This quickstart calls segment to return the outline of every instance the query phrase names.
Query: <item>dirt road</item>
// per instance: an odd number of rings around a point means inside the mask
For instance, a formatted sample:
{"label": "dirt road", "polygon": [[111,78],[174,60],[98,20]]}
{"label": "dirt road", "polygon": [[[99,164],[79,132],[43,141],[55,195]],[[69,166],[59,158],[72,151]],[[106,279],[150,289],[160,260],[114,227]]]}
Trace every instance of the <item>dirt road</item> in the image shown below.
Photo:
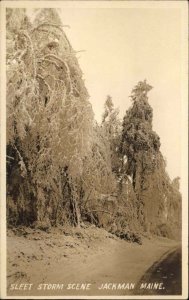
{"label": "dirt road", "polygon": [[[144,238],[142,245],[127,242],[119,239],[102,229],[96,228],[89,228],[65,233],[61,232],[63,231],[46,233],[39,231],[30,231],[26,234],[9,232],[8,241],[8,295],[62,295],[79,295],[83,296],[102,295],[126,295],[135,294],[137,283],[149,268],[166,252],[178,246],[177,242],[164,238]],[[22,290],[18,289],[24,283],[32,284],[31,289]],[[89,284],[89,289],[80,288],[83,283],[83,287]],[[16,285],[17,290],[13,284]]]}

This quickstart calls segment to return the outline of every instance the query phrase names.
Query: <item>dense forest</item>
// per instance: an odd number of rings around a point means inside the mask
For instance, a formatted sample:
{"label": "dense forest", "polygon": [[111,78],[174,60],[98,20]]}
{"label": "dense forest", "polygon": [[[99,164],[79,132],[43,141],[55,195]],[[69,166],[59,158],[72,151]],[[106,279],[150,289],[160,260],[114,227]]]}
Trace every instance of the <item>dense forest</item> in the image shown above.
{"label": "dense forest", "polygon": [[100,125],[95,121],[89,95],[82,78],[82,73],[77,58],[77,53],[72,47],[64,31],[64,26],[56,9],[42,9],[36,10],[34,19],[30,17],[25,9],[9,9],[7,11],[7,119],[7,218],[8,226],[32,226],[45,230],[50,227],[67,224],[80,227],[90,224],[104,228],[108,231],[130,240],[134,240],[141,235],[155,234],[177,239],[181,230],[181,195],[179,191],[179,177],[171,181],[166,171],[166,163],[160,149],[160,137],[153,130],[153,112],[148,100],[148,93],[152,88],[145,80],[138,82],[131,92],[131,104],[122,121],[119,117],[119,110],[115,108],[112,97],[108,95],[104,105],[104,111]]}

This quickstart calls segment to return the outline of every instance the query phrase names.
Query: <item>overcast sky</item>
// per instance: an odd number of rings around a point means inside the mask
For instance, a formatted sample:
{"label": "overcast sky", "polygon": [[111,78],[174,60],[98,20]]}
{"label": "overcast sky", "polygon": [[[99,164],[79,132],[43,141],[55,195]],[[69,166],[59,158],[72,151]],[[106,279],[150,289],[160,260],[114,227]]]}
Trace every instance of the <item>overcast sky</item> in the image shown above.
{"label": "overcast sky", "polygon": [[80,65],[84,74],[85,83],[90,95],[90,98],[97,121],[101,120],[104,102],[108,94],[112,95],[115,106],[120,108],[120,118],[124,115],[126,110],[131,104],[129,96],[134,85],[140,80],[146,79],[154,88],[149,94],[149,101],[154,111],[153,128],[159,135],[161,139],[161,150],[167,161],[167,169],[171,178],[181,175],[181,89],[181,14],[180,9],[176,8],[113,8],[64,8],[61,12],[63,24],[70,25],[70,29],[64,29],[75,51],[76,50],[85,50],[85,52],[78,53]]}

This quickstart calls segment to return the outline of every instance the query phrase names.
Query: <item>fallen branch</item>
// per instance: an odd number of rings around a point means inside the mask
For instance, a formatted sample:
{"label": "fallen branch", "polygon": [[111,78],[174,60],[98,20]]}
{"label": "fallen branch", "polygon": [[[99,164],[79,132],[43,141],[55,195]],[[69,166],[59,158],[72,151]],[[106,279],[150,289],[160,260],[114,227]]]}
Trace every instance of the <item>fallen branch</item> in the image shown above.
{"label": "fallen branch", "polygon": [[109,212],[110,211],[100,210],[91,210],[89,211],[88,212],[88,213],[95,212],[101,212],[106,213],[112,215],[114,214]]}

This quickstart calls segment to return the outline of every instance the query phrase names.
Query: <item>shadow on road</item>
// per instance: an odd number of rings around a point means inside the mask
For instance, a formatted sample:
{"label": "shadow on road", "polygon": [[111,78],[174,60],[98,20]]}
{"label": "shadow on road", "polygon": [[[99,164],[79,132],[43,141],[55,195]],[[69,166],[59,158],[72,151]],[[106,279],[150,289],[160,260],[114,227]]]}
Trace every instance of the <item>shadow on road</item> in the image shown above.
{"label": "shadow on road", "polygon": [[[153,265],[147,271],[141,279],[137,285],[137,288],[134,293],[138,295],[182,295],[182,283],[181,260],[182,255],[181,254],[181,248],[177,248],[177,249],[168,254]],[[155,286],[154,283],[158,283]]]}

